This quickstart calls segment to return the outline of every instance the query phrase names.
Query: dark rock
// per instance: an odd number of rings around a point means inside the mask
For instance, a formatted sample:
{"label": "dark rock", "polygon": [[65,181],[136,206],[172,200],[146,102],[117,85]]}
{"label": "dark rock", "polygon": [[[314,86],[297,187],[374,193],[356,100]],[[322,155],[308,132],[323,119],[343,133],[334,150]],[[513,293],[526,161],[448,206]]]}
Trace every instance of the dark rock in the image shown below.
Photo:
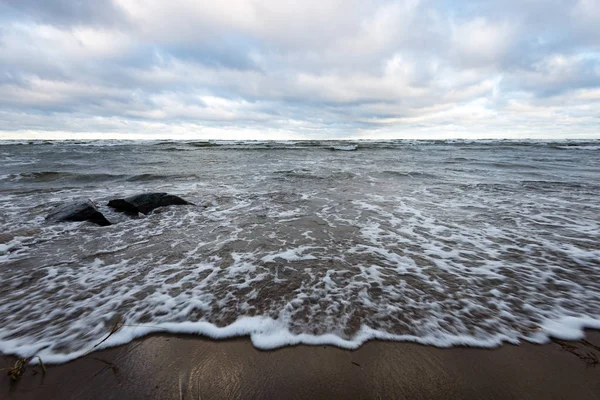
{"label": "dark rock", "polygon": [[124,198],[126,199],[114,199],[109,201],[108,205],[118,211],[133,213],[142,212],[140,213],[147,214],[156,208],[174,205],[194,205],[179,197],[165,193],[146,193]]}
{"label": "dark rock", "polygon": [[51,222],[80,221],[88,221],[103,226],[112,225],[97,208],[91,200],[87,200],[85,201],[76,201],[60,206],[55,209],[46,217],[46,221]]}

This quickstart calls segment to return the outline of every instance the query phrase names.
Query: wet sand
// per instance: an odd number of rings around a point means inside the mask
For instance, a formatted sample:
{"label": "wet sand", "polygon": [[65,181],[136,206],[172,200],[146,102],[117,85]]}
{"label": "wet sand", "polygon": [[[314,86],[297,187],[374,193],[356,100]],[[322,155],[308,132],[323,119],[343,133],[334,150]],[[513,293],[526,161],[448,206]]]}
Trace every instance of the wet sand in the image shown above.
{"label": "wet sand", "polygon": [[[64,365],[48,366],[44,375],[39,367],[29,368],[19,382],[12,384],[4,370],[0,379],[0,398],[17,399],[226,399],[234,398],[253,399],[306,399],[329,398],[388,399],[456,399],[460,398],[493,399],[600,399],[600,364],[591,365],[574,353],[584,356],[592,352],[600,359],[600,351],[589,344],[577,342],[536,345],[524,343],[519,346],[505,345],[496,349],[455,348],[443,349],[415,344],[375,341],[367,343],[354,352],[328,346],[299,346],[270,351],[255,350],[248,338],[217,341],[192,336],[154,335],[119,347],[97,352]],[[600,347],[600,331],[587,332],[587,341]],[[15,358],[3,357],[1,368],[7,367]]]}

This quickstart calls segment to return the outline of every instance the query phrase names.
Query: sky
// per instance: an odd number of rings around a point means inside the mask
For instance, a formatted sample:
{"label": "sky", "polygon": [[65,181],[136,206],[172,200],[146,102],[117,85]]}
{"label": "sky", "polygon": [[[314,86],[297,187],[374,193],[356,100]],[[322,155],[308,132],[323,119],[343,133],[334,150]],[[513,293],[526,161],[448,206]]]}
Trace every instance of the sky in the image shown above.
{"label": "sky", "polygon": [[317,139],[568,138],[600,138],[600,0],[402,0],[304,0],[295,2],[280,0],[0,0],[0,139]]}

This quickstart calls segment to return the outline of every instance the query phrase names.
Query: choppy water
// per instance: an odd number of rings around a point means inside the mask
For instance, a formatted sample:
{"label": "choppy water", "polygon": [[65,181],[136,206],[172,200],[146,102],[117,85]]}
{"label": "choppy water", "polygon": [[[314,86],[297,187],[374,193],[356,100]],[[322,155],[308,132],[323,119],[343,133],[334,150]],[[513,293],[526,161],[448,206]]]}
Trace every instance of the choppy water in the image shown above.
{"label": "choppy water", "polygon": [[[0,226],[0,352],[42,356],[55,363],[77,357],[104,338],[116,322],[127,324],[102,345],[113,345],[153,331],[192,332],[218,337],[249,334],[257,347],[268,348],[297,343],[327,343],[352,348],[371,338],[417,341],[440,346],[458,345],[491,346],[523,339],[542,343],[550,334],[575,338],[584,326],[600,328],[600,142],[441,142],[397,141],[373,142],[0,142]],[[115,213],[104,206],[109,199],[148,191],[167,191],[198,205],[166,208],[136,219]],[[46,225],[43,217],[60,202],[86,198],[94,200],[114,226],[100,227],[86,223]]]}

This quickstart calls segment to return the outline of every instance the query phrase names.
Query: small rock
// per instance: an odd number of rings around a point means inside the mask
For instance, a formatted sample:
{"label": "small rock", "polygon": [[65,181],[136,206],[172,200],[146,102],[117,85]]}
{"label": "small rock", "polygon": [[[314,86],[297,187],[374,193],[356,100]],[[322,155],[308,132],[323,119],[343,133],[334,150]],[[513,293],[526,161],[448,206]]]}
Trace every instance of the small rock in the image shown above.
{"label": "small rock", "polygon": [[86,221],[88,221],[103,226],[112,225],[97,208],[91,200],[87,200],[85,201],[75,201],[55,208],[46,218],[46,222]]}
{"label": "small rock", "polygon": [[118,211],[134,213],[139,213],[147,214],[156,208],[174,205],[194,205],[179,197],[165,193],[146,193],[124,198],[126,199],[114,199],[109,201],[108,206],[113,208]]}

